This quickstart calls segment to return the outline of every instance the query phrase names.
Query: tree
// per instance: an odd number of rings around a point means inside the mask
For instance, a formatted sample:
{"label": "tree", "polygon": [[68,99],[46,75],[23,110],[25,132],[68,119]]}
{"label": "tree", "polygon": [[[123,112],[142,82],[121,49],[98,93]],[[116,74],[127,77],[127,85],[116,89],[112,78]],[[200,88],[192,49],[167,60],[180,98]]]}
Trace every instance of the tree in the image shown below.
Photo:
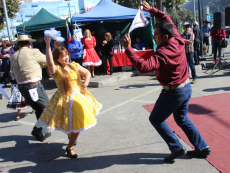
{"label": "tree", "polygon": [[181,5],[187,1],[185,0],[163,0],[163,3],[162,1],[163,6],[166,10],[168,14],[170,14],[174,12],[174,10],[180,10],[180,5]]}
{"label": "tree", "polygon": [[173,21],[174,24],[177,25],[178,25],[178,23],[182,22],[182,23],[186,22],[193,23],[194,19],[193,13],[189,11],[186,9],[179,9],[177,12],[176,10],[171,13],[170,16]]}
{"label": "tree", "polygon": [[[6,4],[6,5],[8,16],[11,20],[12,19],[17,15],[15,14],[19,11],[19,7],[20,3],[19,0],[5,0]],[[4,20],[5,17],[3,7],[2,0],[0,0],[0,30],[1,32],[4,28],[5,27]]]}

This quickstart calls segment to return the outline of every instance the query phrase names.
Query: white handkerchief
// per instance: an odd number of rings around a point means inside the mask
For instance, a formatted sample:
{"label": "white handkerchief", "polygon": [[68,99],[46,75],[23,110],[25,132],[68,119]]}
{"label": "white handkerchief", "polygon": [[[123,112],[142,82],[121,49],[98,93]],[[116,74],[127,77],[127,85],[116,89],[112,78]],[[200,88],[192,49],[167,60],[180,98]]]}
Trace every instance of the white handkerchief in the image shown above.
{"label": "white handkerchief", "polygon": [[29,92],[32,100],[35,102],[39,99],[37,91],[37,88],[33,88],[35,89],[30,89]]}
{"label": "white handkerchief", "polygon": [[143,12],[140,7],[133,21],[128,33],[129,33],[135,29],[141,27],[146,27],[149,23],[149,22],[145,17]]}

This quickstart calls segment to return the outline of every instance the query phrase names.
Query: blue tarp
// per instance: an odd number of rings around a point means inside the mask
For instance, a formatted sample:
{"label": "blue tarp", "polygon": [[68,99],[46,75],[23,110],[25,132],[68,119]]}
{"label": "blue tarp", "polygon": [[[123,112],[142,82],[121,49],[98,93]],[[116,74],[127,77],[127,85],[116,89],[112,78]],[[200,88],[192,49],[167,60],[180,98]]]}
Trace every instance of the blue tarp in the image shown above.
{"label": "blue tarp", "polygon": [[[128,8],[117,4],[113,2],[111,1],[113,0],[101,0],[96,6],[89,11],[83,14],[72,16],[71,22],[81,23],[90,22],[96,22],[110,20],[115,20],[130,19],[134,19],[136,15],[138,10],[136,9]],[[146,18],[150,18],[151,16],[149,13],[145,12],[144,13]]]}

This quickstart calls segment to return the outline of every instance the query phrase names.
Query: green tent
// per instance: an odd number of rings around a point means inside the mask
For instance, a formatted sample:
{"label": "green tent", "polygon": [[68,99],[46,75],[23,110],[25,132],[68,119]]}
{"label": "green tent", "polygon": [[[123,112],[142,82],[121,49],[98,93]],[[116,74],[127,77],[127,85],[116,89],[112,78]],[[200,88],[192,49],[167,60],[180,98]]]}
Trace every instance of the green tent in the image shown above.
{"label": "green tent", "polygon": [[43,7],[39,12],[28,21],[20,25],[16,26],[16,29],[23,29],[27,31],[28,32],[41,31],[41,30],[43,31],[51,28],[55,28],[66,27],[66,20],[64,19],[62,19],[52,14],[45,9]]}

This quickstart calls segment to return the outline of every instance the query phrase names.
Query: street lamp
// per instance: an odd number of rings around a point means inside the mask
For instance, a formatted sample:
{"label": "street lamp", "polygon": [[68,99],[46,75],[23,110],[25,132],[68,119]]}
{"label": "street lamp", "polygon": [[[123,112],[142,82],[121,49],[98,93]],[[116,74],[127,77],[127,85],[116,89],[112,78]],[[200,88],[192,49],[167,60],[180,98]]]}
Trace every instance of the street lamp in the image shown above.
{"label": "street lamp", "polygon": [[70,19],[71,21],[71,15],[70,6],[70,2],[67,2],[68,8],[69,6],[69,11]]}
{"label": "street lamp", "polygon": [[23,13],[24,11],[23,10],[19,10],[19,15],[20,13],[22,20],[22,24],[24,22],[23,19]]}

